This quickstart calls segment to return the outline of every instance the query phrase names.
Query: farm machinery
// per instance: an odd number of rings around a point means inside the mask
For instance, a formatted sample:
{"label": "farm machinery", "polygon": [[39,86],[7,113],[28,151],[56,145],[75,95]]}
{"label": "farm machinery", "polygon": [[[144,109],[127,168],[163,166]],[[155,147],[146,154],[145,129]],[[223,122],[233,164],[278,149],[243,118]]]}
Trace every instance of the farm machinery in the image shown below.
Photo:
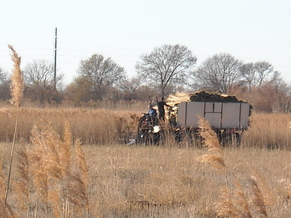
{"label": "farm machinery", "polygon": [[199,135],[199,119],[204,118],[207,120],[222,144],[232,144],[239,145],[242,133],[248,128],[252,106],[246,102],[239,100],[234,96],[220,95],[218,94],[202,91],[191,94],[181,93],[176,93],[176,95],[170,95],[166,102],[168,106],[167,115],[165,121],[161,121],[157,116],[152,116],[146,113],[139,119],[136,142],[146,144],[162,144],[169,134],[173,134],[175,141],[180,142],[187,140],[194,143],[200,140]]}
{"label": "farm machinery", "polygon": [[142,117],[140,118],[138,122],[137,139],[137,143],[150,144],[158,144],[161,142],[164,132],[162,124],[157,115],[151,115],[147,113],[144,113]]}

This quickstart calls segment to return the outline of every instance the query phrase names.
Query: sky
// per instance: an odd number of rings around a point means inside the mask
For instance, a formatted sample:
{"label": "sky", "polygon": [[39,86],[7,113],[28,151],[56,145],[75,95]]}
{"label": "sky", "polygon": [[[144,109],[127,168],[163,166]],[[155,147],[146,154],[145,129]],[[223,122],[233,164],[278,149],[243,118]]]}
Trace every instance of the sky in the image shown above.
{"label": "sky", "polygon": [[8,44],[13,46],[22,59],[21,68],[24,69],[28,64],[39,60],[54,61],[55,31],[57,27],[57,74],[64,74],[64,84],[69,84],[76,76],[81,60],[89,59],[93,54],[101,54],[106,58],[110,58],[117,64],[125,69],[129,78],[137,75],[135,69],[136,62],[140,60],[141,55],[150,53],[156,48],[166,44],[174,45],[179,44],[187,47],[197,59],[197,67],[208,58],[220,53],[228,53],[245,63],[263,61],[271,63],[276,71],[280,72],[285,81],[291,84],[291,0],[169,0],[73,0],[10,0],[2,3],[0,10],[0,67],[3,71],[11,73],[13,65],[11,59]]}

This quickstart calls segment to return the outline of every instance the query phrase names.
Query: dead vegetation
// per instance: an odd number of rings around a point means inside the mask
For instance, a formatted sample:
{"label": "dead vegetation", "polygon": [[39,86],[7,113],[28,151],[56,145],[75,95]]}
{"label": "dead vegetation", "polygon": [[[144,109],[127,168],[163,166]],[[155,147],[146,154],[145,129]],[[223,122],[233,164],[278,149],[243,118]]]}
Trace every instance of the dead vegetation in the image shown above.
{"label": "dead vegetation", "polygon": [[[92,145],[82,146],[80,142],[72,137],[70,124],[65,123],[62,137],[58,135],[48,120],[42,119],[33,126],[31,144],[17,144],[16,149],[15,163],[12,172],[13,183],[6,207],[2,205],[1,212],[9,217],[39,216],[58,217],[96,217],[100,215],[104,217],[211,217],[290,217],[290,186],[291,178],[290,151],[276,150],[272,151],[252,148],[228,149],[220,147],[216,137],[205,121],[201,120],[201,134],[204,139],[204,144],[206,149],[170,147],[103,145],[98,146]],[[0,182],[7,177],[7,165],[9,161],[5,154],[9,153],[6,144],[2,143],[0,148],[3,155],[1,159],[3,170],[0,176]]]}

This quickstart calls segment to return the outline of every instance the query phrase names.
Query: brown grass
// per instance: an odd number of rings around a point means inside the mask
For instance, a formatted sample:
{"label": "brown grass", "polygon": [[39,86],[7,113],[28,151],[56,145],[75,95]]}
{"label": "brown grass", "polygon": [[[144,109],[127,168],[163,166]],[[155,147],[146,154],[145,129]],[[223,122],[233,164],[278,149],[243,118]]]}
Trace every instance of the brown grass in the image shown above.
{"label": "brown grass", "polygon": [[[79,213],[79,205],[85,208],[89,202],[89,214],[97,213],[107,217],[126,217],[151,217],[159,215],[165,217],[214,217],[221,213],[223,208],[234,208],[230,210],[245,217],[249,214],[255,215],[260,212],[258,200],[254,198],[254,191],[249,180],[252,168],[259,172],[270,191],[263,189],[261,179],[256,179],[257,187],[261,193],[261,202],[265,202],[265,194],[273,193],[275,201],[271,204],[263,203],[269,217],[289,217],[291,213],[289,192],[287,188],[290,183],[291,174],[290,165],[290,151],[269,151],[249,148],[237,149],[223,149],[228,179],[226,184],[225,174],[219,174],[206,164],[201,164],[195,160],[209,152],[205,150],[192,148],[188,149],[172,147],[150,147],[110,145],[99,146],[87,145],[82,147],[89,170],[88,185],[86,189],[87,195],[80,175],[76,170],[61,180],[62,191],[58,192],[49,185],[50,193],[56,197],[59,192],[62,200],[58,204],[62,215],[72,216]],[[12,183],[12,190],[9,202],[17,214],[20,210],[20,206],[15,205],[17,194]],[[31,211],[36,211],[35,197],[31,191],[27,203]],[[43,214],[44,203],[39,202],[37,211],[39,215]],[[1,144],[1,151],[5,152],[5,144]],[[2,162],[7,164],[7,159],[4,154]],[[16,167],[11,176],[16,177]],[[29,174],[29,178],[33,178],[33,174]],[[47,202],[50,208],[53,204]],[[52,201],[58,202],[57,198]],[[32,216],[32,212],[28,214]]]}
{"label": "brown grass", "polygon": [[291,114],[275,113],[271,114],[265,113],[253,113],[250,120],[250,126],[247,131],[243,135],[242,143],[243,141],[243,146],[248,147],[253,147],[273,149],[291,149],[291,130],[290,126],[291,122]]}
{"label": "brown grass", "polygon": [[[18,123],[19,128],[16,133],[16,139],[23,139],[27,142],[30,142],[31,130],[35,122],[41,118],[51,121],[52,126],[57,133],[62,136],[64,133],[63,125],[66,121],[70,125],[72,138],[79,138],[83,144],[124,144],[136,136],[137,120],[142,114],[138,112],[109,110],[102,109],[68,108],[50,108],[52,109],[28,108],[23,107],[19,108]],[[290,129],[291,118],[291,114],[275,114],[253,113],[251,117],[251,126],[243,133],[241,147],[252,147],[276,149],[290,149],[291,145],[291,127]],[[0,121],[3,125],[0,126],[0,141],[5,142],[12,142],[13,136],[16,113],[16,108],[7,107],[0,110]]]}
{"label": "brown grass", "polygon": [[[31,130],[35,122],[42,118],[49,120],[58,134],[62,136],[64,132],[63,124],[67,121],[71,128],[71,133],[73,138],[79,138],[84,144],[107,144],[126,143],[130,138],[134,137],[137,121],[139,114],[127,112],[99,109],[49,109],[27,108],[19,108],[18,123],[19,127],[16,133],[17,139],[23,139],[27,142],[30,142]],[[9,111],[11,116],[8,116],[7,113],[0,113],[0,121],[4,125],[1,125],[0,130],[1,131],[0,138],[1,141],[12,141],[16,114],[16,110],[12,108],[8,108],[7,111]]]}
{"label": "brown grass", "polygon": [[[13,183],[6,207],[4,201],[0,201],[0,212],[9,217],[13,213],[21,217],[29,216],[50,217],[211,217],[291,217],[290,200],[291,175],[289,135],[290,131],[288,124],[291,120],[288,114],[253,114],[251,127],[243,135],[242,148],[222,148],[206,120],[200,120],[201,134],[206,149],[193,147],[183,148],[173,142],[163,146],[125,146],[122,139],[131,136],[127,133],[134,130],[138,114],[121,111],[88,109],[50,109],[20,108],[18,139],[23,138],[27,142],[16,144],[17,158],[12,170]],[[3,167],[3,175],[0,179],[7,178],[9,162],[9,143],[0,143],[0,161]],[[9,129],[9,123],[15,119],[15,109],[10,108],[8,113],[0,113],[0,120],[5,121]],[[1,135],[10,135],[10,130],[1,128]],[[278,149],[264,149],[270,147],[276,144]],[[272,127],[283,127],[282,132]],[[277,143],[275,139],[280,136],[283,137]]]}

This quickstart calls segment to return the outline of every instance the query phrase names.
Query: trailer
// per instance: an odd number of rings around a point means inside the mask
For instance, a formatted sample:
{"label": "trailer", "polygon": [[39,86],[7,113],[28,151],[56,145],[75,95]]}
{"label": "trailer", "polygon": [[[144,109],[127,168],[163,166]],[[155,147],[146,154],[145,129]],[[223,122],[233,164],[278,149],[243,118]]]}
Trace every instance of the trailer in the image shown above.
{"label": "trailer", "polygon": [[198,124],[199,116],[204,117],[210,124],[213,128],[218,129],[225,129],[246,130],[249,124],[250,106],[248,103],[236,102],[237,103],[227,102],[181,102],[178,106],[177,126],[182,127],[187,127],[198,128],[199,122]]}
{"label": "trailer", "polygon": [[[203,102],[182,102],[178,104],[177,109],[176,123],[175,124],[177,130],[176,131],[177,134],[181,134],[181,131],[185,131],[187,135],[193,138],[199,134],[199,117],[205,118],[209,123],[213,130],[217,133],[218,137],[222,143],[230,143],[228,142],[239,144],[241,137],[242,133],[248,128],[249,124],[249,118],[251,111],[251,107],[248,103],[244,102],[211,102],[205,101]],[[178,141],[182,139],[178,137]]]}

